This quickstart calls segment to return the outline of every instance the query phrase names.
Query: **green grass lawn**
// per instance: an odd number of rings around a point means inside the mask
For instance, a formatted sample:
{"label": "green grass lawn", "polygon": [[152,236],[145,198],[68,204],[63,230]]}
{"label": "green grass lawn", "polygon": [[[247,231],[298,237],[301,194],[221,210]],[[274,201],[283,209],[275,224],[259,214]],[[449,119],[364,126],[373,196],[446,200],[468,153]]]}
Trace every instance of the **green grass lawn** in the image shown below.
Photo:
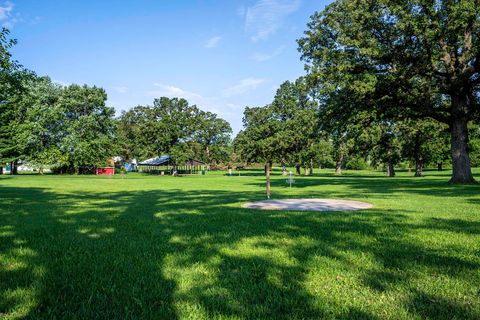
{"label": "green grass lawn", "polygon": [[[0,176],[0,319],[243,319],[268,318],[319,319],[323,318],[366,319],[480,319],[480,185],[448,186],[449,172],[427,172],[424,178],[413,178],[406,172],[395,178],[386,178],[381,173],[351,172],[336,178],[331,171],[318,171],[314,177],[296,177],[296,184],[291,190],[277,170],[272,181],[273,198],[333,198],[359,200],[373,203],[374,209],[352,212],[289,212],[242,209],[241,204],[247,201],[264,199],[264,178],[259,170],[228,178],[221,172],[201,176],[165,177],[128,174],[125,179],[90,176]],[[480,170],[475,170],[476,178],[480,181]]]}

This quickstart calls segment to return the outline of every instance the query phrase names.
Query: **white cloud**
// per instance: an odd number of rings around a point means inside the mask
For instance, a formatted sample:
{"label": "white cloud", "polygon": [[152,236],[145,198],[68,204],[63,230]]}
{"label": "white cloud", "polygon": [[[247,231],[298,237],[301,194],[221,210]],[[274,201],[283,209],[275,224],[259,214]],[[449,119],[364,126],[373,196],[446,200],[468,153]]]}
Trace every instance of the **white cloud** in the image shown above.
{"label": "white cloud", "polygon": [[245,78],[247,79],[242,79],[239,83],[235,85],[223,90],[222,92],[225,97],[229,97],[238,95],[243,94],[251,90],[253,90],[266,81],[265,79],[255,78]]}
{"label": "white cloud", "polygon": [[7,1],[0,5],[0,21],[3,21],[8,19],[11,15],[14,5],[9,1]]}
{"label": "white cloud", "polygon": [[264,40],[277,31],[282,24],[284,18],[297,10],[300,6],[302,0],[258,0],[253,6],[249,7],[245,10],[245,31],[250,34],[253,41]]}
{"label": "white cloud", "polygon": [[0,23],[1,23],[3,27],[12,28],[15,23],[17,22],[17,18],[12,18],[12,13],[14,6],[13,2],[8,1],[6,1],[1,4],[0,5]]}
{"label": "white cloud", "polygon": [[167,85],[156,83],[153,85],[159,89],[152,90],[147,92],[147,95],[156,98],[164,97],[173,98],[183,98],[194,104],[202,105],[205,101],[204,97],[199,94],[182,89],[171,85]]}
{"label": "white cloud", "polygon": [[257,52],[252,55],[252,59],[258,62],[262,62],[267,61],[279,55],[284,51],[284,47],[280,47],[273,52],[271,53],[259,53]]}
{"label": "white cloud", "polygon": [[222,38],[221,36],[216,36],[211,38],[206,42],[205,47],[206,48],[213,48],[217,47]]}
{"label": "white cloud", "polygon": [[112,88],[117,92],[122,94],[127,92],[129,89],[128,87],[124,86],[116,86]]}

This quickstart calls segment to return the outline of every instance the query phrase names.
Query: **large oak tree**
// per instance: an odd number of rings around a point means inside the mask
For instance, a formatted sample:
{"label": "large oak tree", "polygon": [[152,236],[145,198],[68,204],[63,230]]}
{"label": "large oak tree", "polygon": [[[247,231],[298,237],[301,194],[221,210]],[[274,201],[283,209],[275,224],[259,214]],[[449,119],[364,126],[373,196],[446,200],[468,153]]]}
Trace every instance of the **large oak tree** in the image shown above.
{"label": "large oak tree", "polygon": [[338,90],[349,90],[353,100],[361,102],[345,108],[344,112],[354,114],[361,109],[375,109],[392,119],[415,118],[422,119],[430,117],[448,125],[451,138],[451,153],[453,169],[451,183],[473,183],[468,150],[468,123],[479,117],[480,77],[480,5],[479,0],[418,0],[402,1],[380,0],[336,0],[322,12],[314,14],[303,39],[299,39],[299,47],[307,64],[311,82],[323,95],[335,94]]}

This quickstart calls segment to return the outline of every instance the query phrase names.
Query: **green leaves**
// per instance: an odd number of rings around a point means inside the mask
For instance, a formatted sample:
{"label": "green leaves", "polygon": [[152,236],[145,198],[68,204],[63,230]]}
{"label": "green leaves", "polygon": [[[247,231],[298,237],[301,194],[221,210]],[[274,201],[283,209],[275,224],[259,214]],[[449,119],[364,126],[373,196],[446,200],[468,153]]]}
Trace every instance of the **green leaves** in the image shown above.
{"label": "green leaves", "polygon": [[102,165],[106,159],[115,156],[113,147],[114,137],[114,109],[106,106],[105,104],[107,97],[105,92],[102,88],[75,85],[71,85],[62,89],[56,104],[62,116],[60,120],[58,129],[62,136],[59,144],[59,148],[62,154],[66,156],[68,165],[77,168],[84,166]]}
{"label": "green leaves", "polygon": [[286,81],[279,88],[272,104],[262,107],[246,108],[244,114],[244,130],[239,133],[235,139],[234,144],[235,149],[246,162],[268,162],[273,161],[297,163],[302,163],[312,158],[311,150],[315,140],[318,136],[318,109],[311,96],[304,78],[300,78],[293,83]]}
{"label": "green leaves", "polygon": [[214,113],[202,111],[196,105],[191,105],[184,99],[162,97],[153,101],[153,106],[139,106],[123,113],[118,122],[118,132],[121,145],[121,152],[125,159],[146,158],[167,154],[175,158],[178,163],[191,158],[198,158],[208,163],[215,161],[225,161],[228,156],[224,151],[230,142],[231,127],[227,121],[219,118]]}
{"label": "green leaves", "polygon": [[467,147],[468,135],[466,128],[468,122],[480,118],[480,6],[477,0],[453,1],[440,1],[418,0],[411,1],[367,0],[337,1],[326,7],[324,11],[313,16],[304,37],[297,41],[308,72],[308,83],[322,102],[323,113],[328,115],[329,123],[346,124],[362,111],[372,112],[375,117],[393,123],[407,119],[422,119],[433,118],[450,126],[452,144],[453,182],[469,183],[473,181],[469,164]]}

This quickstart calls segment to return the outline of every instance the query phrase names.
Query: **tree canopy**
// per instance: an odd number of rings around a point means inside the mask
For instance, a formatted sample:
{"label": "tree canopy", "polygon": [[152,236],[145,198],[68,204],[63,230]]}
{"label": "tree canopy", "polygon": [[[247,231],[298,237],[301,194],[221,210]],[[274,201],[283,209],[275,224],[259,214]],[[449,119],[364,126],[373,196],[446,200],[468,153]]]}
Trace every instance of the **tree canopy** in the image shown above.
{"label": "tree canopy", "polygon": [[152,106],[138,106],[123,113],[118,121],[118,136],[122,140],[120,154],[126,159],[153,157],[162,154],[171,155],[178,163],[194,157],[207,163],[225,161],[229,155],[225,148],[229,146],[231,129],[230,124],[213,113],[202,111],[195,105],[191,105],[184,99],[163,97],[155,100]]}
{"label": "tree canopy", "polygon": [[324,96],[334,95],[340,90],[346,90],[355,104],[348,104],[341,110],[343,114],[356,114],[359,110],[374,109],[391,119],[415,118],[422,119],[430,117],[448,125],[451,137],[451,152],[453,171],[451,182],[468,183],[473,182],[468,154],[468,122],[477,119],[479,114],[480,56],[480,7],[477,1],[436,1],[418,0],[412,1],[368,0],[338,1],[328,5],[324,11],[314,14],[304,37],[297,41],[309,74],[310,84]]}

